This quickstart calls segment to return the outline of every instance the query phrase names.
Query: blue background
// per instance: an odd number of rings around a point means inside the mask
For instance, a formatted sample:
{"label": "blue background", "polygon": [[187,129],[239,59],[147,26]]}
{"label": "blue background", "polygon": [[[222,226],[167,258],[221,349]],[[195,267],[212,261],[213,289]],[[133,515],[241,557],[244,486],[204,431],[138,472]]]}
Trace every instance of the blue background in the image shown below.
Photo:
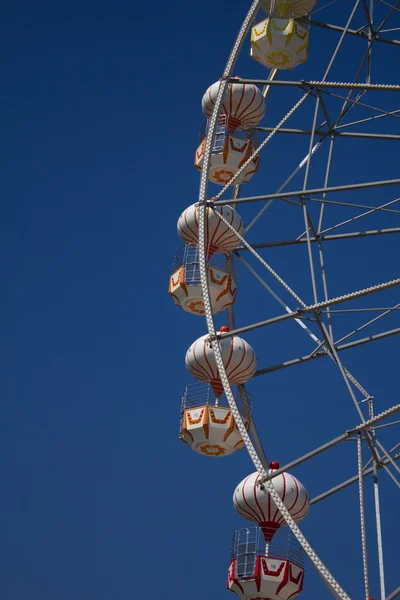
{"label": "blue background", "polygon": [[[207,87],[219,77],[247,7],[241,3],[160,3],[105,2],[33,3],[24,0],[2,7],[2,151],[1,278],[6,285],[1,297],[3,389],[0,428],[2,487],[0,498],[0,597],[5,600],[73,600],[159,597],[201,599],[229,598],[225,585],[233,529],[247,525],[233,510],[231,498],[236,483],[254,469],[245,451],[217,462],[198,456],[178,441],[180,397],[185,386],[192,381],[184,366],[185,349],[205,331],[205,321],[176,309],[166,292],[174,252],[180,245],[175,223],[181,211],[197,199],[198,175],[192,164],[197,134],[203,120],[199,101]],[[269,459],[287,462],[360,422],[337,368],[325,358],[255,379],[248,385],[255,398],[254,414]],[[352,598],[363,597],[357,490],[354,486],[313,507],[301,528]],[[399,257],[397,235],[327,243],[326,261],[330,297],[397,277]],[[398,177],[398,142],[337,141],[330,181],[331,185]],[[342,355],[347,366],[373,396],[377,413],[398,401],[398,341],[395,337]],[[242,195],[273,193],[307,153],[309,137],[276,135],[261,157],[261,167]],[[262,367],[310,353],[314,345],[293,322],[246,334]],[[294,470],[312,497],[356,473],[356,444],[349,442]],[[398,585],[398,489],[381,470],[382,510],[388,593]],[[251,242],[288,239],[303,233],[302,212],[278,200],[248,235]],[[307,302],[313,301],[305,246],[271,249],[262,254]],[[241,268],[236,313],[238,326],[282,313],[282,308]],[[309,62],[280,78],[319,79],[340,34],[313,27]],[[329,79],[345,81],[353,77],[366,42],[350,38],[339,54]],[[372,62],[372,81],[398,83],[398,48],[380,45]],[[273,127],[301,95],[297,89],[277,89],[272,92],[263,124]],[[366,492],[372,595],[379,597],[371,479],[367,480]],[[396,197],[395,187],[336,196],[331,199],[377,205]],[[381,213],[337,231],[349,231],[399,226],[397,214]],[[248,42],[234,72],[242,76],[265,78],[267,71],[248,57]],[[336,340],[368,319],[370,313],[335,317]],[[330,597],[309,563],[303,597]],[[350,9],[342,0],[314,17],[344,25]],[[324,144],[313,161],[310,185],[322,186],[328,145]],[[356,130],[400,133],[399,119],[383,118]],[[398,108],[398,94],[368,94],[363,100],[391,111]],[[314,103],[308,100],[287,126],[310,128]],[[395,290],[358,302],[357,306],[390,306],[399,301]],[[326,227],[358,213],[357,209],[327,207]],[[398,312],[360,335],[398,326]],[[396,427],[381,431],[380,438],[388,449],[397,440]],[[240,207],[245,222],[249,222],[261,205]],[[343,102],[330,96],[326,101],[334,116]],[[359,107],[347,121],[375,114]],[[290,187],[301,190],[303,170]],[[353,28],[365,24],[361,8]],[[317,218],[319,207],[312,205],[309,211]],[[395,17],[387,26],[399,26]]]}

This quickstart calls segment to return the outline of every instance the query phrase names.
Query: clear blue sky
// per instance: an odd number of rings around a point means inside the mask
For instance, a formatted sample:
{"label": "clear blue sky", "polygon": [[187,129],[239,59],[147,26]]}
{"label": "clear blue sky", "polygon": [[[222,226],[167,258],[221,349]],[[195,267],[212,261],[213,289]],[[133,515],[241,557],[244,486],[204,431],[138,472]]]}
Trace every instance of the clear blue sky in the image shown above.
{"label": "clear blue sky", "polygon": [[[198,174],[192,165],[197,133],[203,122],[200,103],[204,90],[219,77],[247,7],[246,3],[135,3],[122,0],[59,3],[22,1],[3,6],[1,27],[2,67],[1,225],[2,329],[2,404],[0,426],[2,489],[0,501],[1,600],[120,600],[152,597],[217,600],[230,597],[225,589],[231,534],[245,523],[234,513],[231,498],[236,483],[254,468],[245,452],[217,461],[200,458],[178,441],[180,399],[184,386],[193,381],[183,365],[186,348],[205,331],[205,321],[177,309],[166,293],[173,255],[180,244],[175,225],[180,212],[197,198]],[[284,463],[358,424],[358,418],[337,369],[323,359],[254,380],[248,387],[255,397],[255,416],[269,458]],[[304,532],[352,597],[362,598],[356,487],[314,507],[304,523]],[[377,240],[333,243],[326,255],[332,296],[398,276],[399,247],[396,235]],[[347,366],[375,398],[377,413],[398,401],[398,340],[394,338],[342,356]],[[338,145],[333,164],[331,184],[398,177],[398,145],[355,141]],[[276,137],[246,193],[273,193],[307,151],[308,138]],[[261,367],[312,352],[312,343],[291,323],[245,336],[255,349]],[[294,471],[314,496],[356,472],[355,447],[350,443]],[[388,593],[398,584],[398,496],[393,482],[382,472],[382,504]],[[237,309],[238,325],[280,314],[281,309],[245,271],[240,273]],[[305,248],[271,250],[264,256],[308,302],[312,300]],[[287,239],[302,233],[301,214],[277,202],[255,228],[249,240]],[[309,62],[287,77],[318,79],[338,34],[313,29]],[[398,53],[391,46],[380,48],[372,80],[398,82]],[[354,40],[338,58],[331,79],[345,80],[353,76],[362,41]],[[272,94],[264,124],[275,125],[300,94],[280,91]],[[344,196],[349,201],[378,205],[395,197],[393,188]],[[323,599],[329,595],[309,564],[303,597]],[[247,46],[235,74],[263,78],[267,72],[247,57]],[[398,215],[386,214],[360,223],[359,229],[398,226]],[[337,338],[367,319],[364,315],[337,317]],[[325,13],[334,22],[344,23],[348,2],[340,0]],[[316,157],[311,182],[321,186],[326,148]],[[369,534],[373,595],[378,596],[373,528]],[[288,126],[311,126],[313,104],[309,104]],[[327,226],[358,211],[349,209],[327,211]],[[399,131],[398,121],[381,119],[374,131]],[[371,480],[366,489],[369,524],[373,524]],[[392,305],[399,296],[389,291],[377,304]],[[389,431],[380,437],[388,448],[397,435]],[[398,98],[389,96],[384,108],[398,108]],[[247,223],[259,206],[241,210]],[[399,326],[396,314],[387,320],[387,328]],[[302,175],[291,184],[294,190],[302,183]],[[330,99],[333,112],[340,102]]]}

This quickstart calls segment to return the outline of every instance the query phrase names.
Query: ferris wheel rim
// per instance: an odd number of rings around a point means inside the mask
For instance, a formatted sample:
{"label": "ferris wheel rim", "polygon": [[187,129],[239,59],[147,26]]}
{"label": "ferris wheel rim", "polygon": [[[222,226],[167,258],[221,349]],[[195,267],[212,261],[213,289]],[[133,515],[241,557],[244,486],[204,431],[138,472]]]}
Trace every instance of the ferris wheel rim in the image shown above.
{"label": "ferris wheel rim", "polygon": [[[199,198],[199,250],[201,281],[201,286],[204,300],[205,314],[208,332],[225,393],[233,412],[235,405],[235,399],[231,404],[229,396],[233,394],[230,385],[227,379],[218,344],[219,335],[216,333],[209,295],[208,283],[206,273],[206,256],[205,252],[206,236],[204,227],[207,207],[207,185],[210,163],[210,156],[216,124],[222,104],[224,91],[227,85],[232,81],[231,76],[234,65],[250,26],[250,20],[257,11],[260,2],[253,2],[240,30],[233,49],[229,57],[225,70],[221,79],[219,94],[215,105],[206,139],[206,146],[203,167],[201,174]],[[310,546],[311,555],[306,548],[307,553],[327,584],[331,586],[331,591],[335,591],[340,598],[349,598],[322,563],[322,570],[318,567],[311,554],[316,557],[317,562],[322,562]],[[257,469],[261,473],[265,471],[262,461],[246,431],[242,435],[244,440],[249,442],[246,447]],[[216,198],[214,206],[239,202],[247,199],[236,199],[237,186],[234,187],[234,198],[223,201]],[[303,546],[302,539],[308,547],[309,545],[295,523],[294,527],[300,533],[299,538],[290,523],[290,514],[288,520],[282,509],[285,520]],[[233,413],[239,429],[240,429],[240,413],[237,420],[234,411]],[[281,507],[279,496],[275,501],[281,510]],[[254,83],[256,80],[241,80],[245,82]],[[354,7],[358,6],[360,0],[355,0]],[[269,84],[268,80],[259,80],[264,84]],[[273,490],[268,487],[268,491],[273,495]],[[381,90],[388,86],[380,86]],[[322,82],[309,82],[315,84]],[[398,184],[400,180],[393,182]],[[363,390],[362,385],[358,389]],[[270,483],[267,478],[266,484]]]}
{"label": "ferris wheel rim", "polygon": [[[250,456],[257,470],[261,475],[266,476],[266,471],[257,453],[247,432],[235,402],[222,359],[215,328],[208,286],[206,268],[206,245],[205,222],[207,206],[207,186],[210,163],[211,148],[215,135],[217,121],[222,105],[223,96],[241,47],[249,30],[252,18],[258,9],[261,0],[254,0],[242,25],[224,71],[213,112],[211,116],[205,145],[203,169],[201,173],[199,197],[199,249],[200,277],[204,303],[204,309],[208,332],[224,390],[226,396],[236,422]],[[267,480],[265,484],[286,522],[298,540],[327,585],[341,598],[345,600],[349,598],[309,544],[285,507],[271,482]]]}
{"label": "ferris wheel rim", "polygon": [[[200,221],[199,226],[199,252],[203,254],[203,262],[200,258],[201,284],[204,302],[207,327],[226,396],[230,405],[229,398],[229,394],[231,390],[229,383],[224,372],[224,366],[221,360],[221,356],[218,357],[219,352],[218,337],[215,330],[214,321],[211,309],[208,286],[205,268],[205,251],[204,247],[206,241],[204,227],[205,216],[207,204],[207,182],[209,170],[210,151],[215,131],[215,127],[218,116],[218,112],[221,108],[224,88],[231,80],[230,78],[234,64],[246,34],[239,40],[241,32],[243,34],[243,26],[242,26],[221,81],[220,93],[215,106],[213,114],[214,118],[214,127],[209,127],[206,142],[207,151],[205,154],[203,168],[201,176],[199,200],[200,211],[199,212]],[[246,431],[245,433],[249,442],[246,446],[253,461],[257,469],[261,463],[261,469],[259,472],[265,471],[259,457]],[[326,568],[322,562],[323,567],[322,571],[318,567],[312,559],[312,561],[329,585],[332,583],[331,574],[326,570],[329,575],[325,578],[322,572]],[[218,204],[235,204],[236,190],[235,188],[233,199],[222,201],[216,201],[215,206]],[[335,592],[339,592],[339,597],[348,597],[340,587],[338,583],[334,580],[337,587]],[[247,16],[244,22],[248,19],[250,13],[255,14],[256,10],[254,6],[259,3],[254,2],[251,7]],[[301,536],[308,546],[308,543],[299,531]],[[290,518],[286,521],[290,528]],[[262,83],[268,84],[267,80]],[[356,7],[359,2],[355,2]],[[231,60],[233,55],[235,60]],[[279,497],[277,503],[279,507]],[[320,562],[320,560],[316,554],[315,555]],[[224,381],[224,373],[226,381]],[[247,25],[249,29],[249,23]]]}

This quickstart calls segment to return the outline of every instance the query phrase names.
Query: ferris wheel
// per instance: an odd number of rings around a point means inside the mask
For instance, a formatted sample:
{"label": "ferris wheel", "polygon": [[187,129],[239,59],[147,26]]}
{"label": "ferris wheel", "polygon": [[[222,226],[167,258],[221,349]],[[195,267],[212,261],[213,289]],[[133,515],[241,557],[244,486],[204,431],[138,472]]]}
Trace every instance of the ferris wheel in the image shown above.
{"label": "ferris wheel", "polygon": [[[364,380],[383,358],[367,354],[361,363],[351,358],[359,349],[372,346],[384,354],[388,339],[392,345],[400,332],[399,203],[400,82],[397,75],[400,58],[400,2],[381,0],[322,1],[312,0],[255,0],[245,17],[221,78],[205,91],[201,106],[207,120],[195,148],[194,165],[200,172],[199,200],[183,210],[178,222],[178,232],[185,246],[176,253],[168,290],[176,305],[191,315],[205,318],[207,330],[186,351],[186,367],[197,383],[188,383],[182,398],[180,439],[206,460],[226,457],[246,447],[256,470],[232,482],[234,508],[245,521],[234,534],[227,588],[244,600],[290,600],[304,590],[306,556],[334,598],[370,598],[373,592],[383,600],[392,600],[400,594],[400,578],[395,589],[386,590],[381,480],[386,477],[393,495],[400,493],[399,442],[387,444],[386,431],[395,432],[400,406],[396,392],[381,398],[379,387],[371,392]],[[256,427],[251,386],[266,390],[271,375],[284,370],[287,378],[296,369],[318,368],[320,358],[333,366],[329,376],[340,381],[344,391],[337,403],[343,429],[313,447],[306,410],[297,435],[309,437],[311,448],[280,467],[269,444],[268,423]],[[356,507],[361,572],[350,595],[341,582],[340,572],[333,574],[314,541],[310,543],[297,523],[311,519],[315,505],[352,486],[358,489]],[[291,471],[302,464],[305,477],[316,478],[313,460],[323,461],[327,451],[345,444],[354,458],[355,473],[310,498],[307,481],[294,476]],[[373,519],[366,507],[367,481],[373,500]],[[400,531],[399,511],[390,519],[391,529]],[[300,356],[280,355],[293,349],[304,348]],[[280,410],[290,410],[290,400],[283,400]],[[237,67],[249,76],[235,76]]]}

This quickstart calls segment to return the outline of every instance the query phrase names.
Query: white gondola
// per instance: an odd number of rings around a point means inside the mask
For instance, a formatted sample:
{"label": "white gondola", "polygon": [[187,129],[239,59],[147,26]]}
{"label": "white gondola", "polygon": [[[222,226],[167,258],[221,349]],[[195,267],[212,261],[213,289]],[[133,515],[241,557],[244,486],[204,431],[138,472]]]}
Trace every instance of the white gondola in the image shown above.
{"label": "white gondola", "polygon": [[[204,315],[204,303],[201,285],[198,252],[198,245],[186,245],[175,254],[174,260],[173,271],[170,277],[169,292],[175,303],[189,313],[197,315]],[[207,269],[208,286],[212,310],[215,315],[225,310],[235,302],[237,290],[236,282],[233,271],[234,257],[230,255],[210,253]]]}
{"label": "white gondola", "polygon": [[294,600],[303,589],[304,575],[304,553],[299,543],[290,531],[283,535],[279,535],[266,548],[261,531],[258,527],[251,527],[237,530],[232,541],[231,561],[229,566],[227,588],[238,595],[241,600]]}
{"label": "white gondola", "polygon": [[[215,457],[221,457],[229,455],[244,448],[244,444],[241,435],[236,425],[235,420],[226,398],[223,394],[218,396],[209,382],[190,384],[185,390],[182,401],[181,418],[180,439],[198,453],[204,456]],[[232,391],[246,429],[250,427],[252,398],[250,394],[242,389],[234,387]]]}
{"label": "white gondola", "polygon": [[[235,179],[234,184],[240,184],[247,183],[257,171],[259,166],[259,154],[252,158],[251,157],[256,148],[252,134],[245,134],[243,138],[237,133],[233,134],[229,132],[229,115],[222,115],[219,117],[217,133],[215,137],[210,160],[209,180],[216,184],[223,186],[229,183],[232,179],[245,164],[248,163],[239,176]],[[194,164],[199,171],[203,169],[205,146],[205,142],[206,138],[204,133],[204,137],[200,136],[199,144],[196,150]]]}

